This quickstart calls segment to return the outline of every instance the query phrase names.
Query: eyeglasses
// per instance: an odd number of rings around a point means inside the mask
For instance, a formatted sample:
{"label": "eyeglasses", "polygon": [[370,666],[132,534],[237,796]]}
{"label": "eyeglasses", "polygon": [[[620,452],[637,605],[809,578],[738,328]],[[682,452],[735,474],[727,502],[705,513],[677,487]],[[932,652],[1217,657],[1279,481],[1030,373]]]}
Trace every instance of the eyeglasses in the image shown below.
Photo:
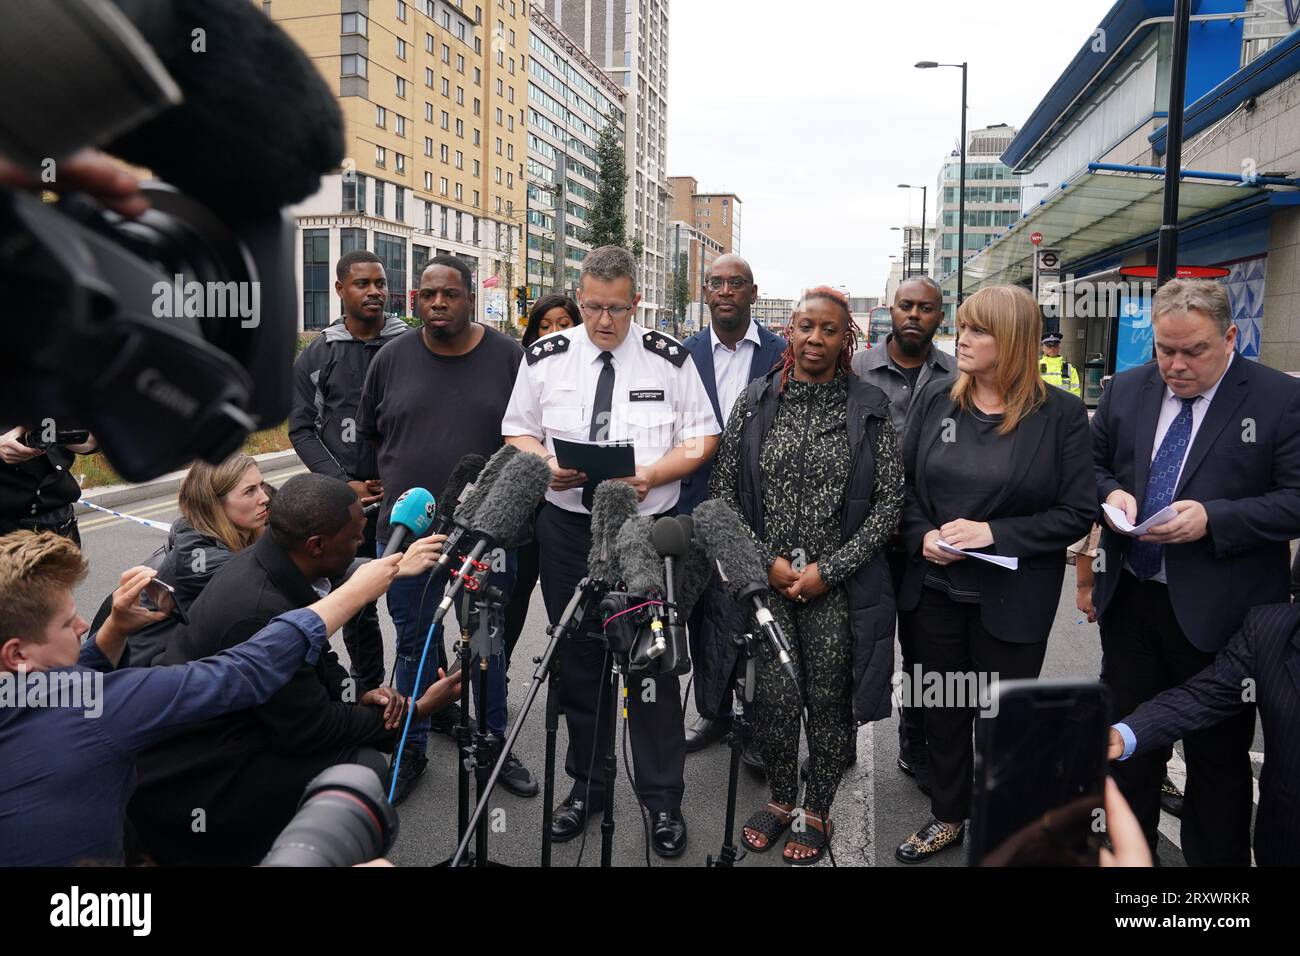
{"label": "eyeglasses", "polygon": [[706,287],[713,291],[718,291],[727,286],[734,291],[742,291],[750,284],[750,280],[740,277],[733,277],[725,279],[721,277],[710,277],[706,282]]}
{"label": "eyeglasses", "polygon": [[613,306],[605,307],[582,303],[580,307],[584,315],[593,319],[598,318],[604,313],[608,313],[611,318],[617,321],[622,319],[628,315],[631,311],[631,306]]}

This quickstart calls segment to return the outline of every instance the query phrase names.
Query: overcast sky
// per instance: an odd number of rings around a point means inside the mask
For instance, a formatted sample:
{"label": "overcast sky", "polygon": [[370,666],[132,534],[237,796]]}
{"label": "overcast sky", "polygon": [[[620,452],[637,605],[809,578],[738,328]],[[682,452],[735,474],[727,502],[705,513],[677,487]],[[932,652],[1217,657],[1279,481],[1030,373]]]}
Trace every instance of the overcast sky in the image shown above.
{"label": "overcast sky", "polygon": [[735,191],[742,200],[742,254],[752,263],[761,295],[788,297],[817,284],[846,285],[853,295],[883,296],[891,254],[901,255],[901,234],[889,230],[909,220],[920,224],[921,192],[897,189],[899,182],[928,186],[932,224],[939,165],[959,140],[960,70],[914,70],[915,61],[970,62],[969,128],[1001,123],[1020,127],[1110,9],[1111,0],[1039,3],[1005,0],[912,0],[902,3],[805,0],[676,0],[671,4],[668,133],[668,172],[696,176],[703,191]]}

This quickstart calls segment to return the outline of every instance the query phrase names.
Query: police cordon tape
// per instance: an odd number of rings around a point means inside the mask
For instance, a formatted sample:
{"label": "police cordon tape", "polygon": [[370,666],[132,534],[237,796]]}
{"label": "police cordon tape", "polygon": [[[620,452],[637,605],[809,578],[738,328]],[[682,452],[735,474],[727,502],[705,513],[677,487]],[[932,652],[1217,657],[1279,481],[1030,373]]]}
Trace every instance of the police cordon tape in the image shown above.
{"label": "police cordon tape", "polygon": [[171,527],[170,523],[158,522],[105,508],[83,498],[78,501],[78,505],[83,506],[125,520],[131,521],[159,531],[170,532]]}

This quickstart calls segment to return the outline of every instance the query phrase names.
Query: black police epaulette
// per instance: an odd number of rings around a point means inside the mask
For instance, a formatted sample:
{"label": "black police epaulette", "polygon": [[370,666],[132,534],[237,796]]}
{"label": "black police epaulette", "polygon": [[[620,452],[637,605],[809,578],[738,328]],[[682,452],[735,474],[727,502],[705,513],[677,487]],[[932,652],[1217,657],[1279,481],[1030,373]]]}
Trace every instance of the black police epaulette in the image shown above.
{"label": "black police epaulette", "polygon": [[527,365],[532,366],[544,358],[555,355],[564,354],[568,349],[570,345],[569,339],[563,335],[551,335],[535,343],[526,352]]}
{"label": "black police epaulette", "polygon": [[647,350],[664,358],[673,364],[676,368],[681,368],[689,357],[689,352],[683,345],[672,338],[652,330],[644,332],[643,341],[644,346]]}

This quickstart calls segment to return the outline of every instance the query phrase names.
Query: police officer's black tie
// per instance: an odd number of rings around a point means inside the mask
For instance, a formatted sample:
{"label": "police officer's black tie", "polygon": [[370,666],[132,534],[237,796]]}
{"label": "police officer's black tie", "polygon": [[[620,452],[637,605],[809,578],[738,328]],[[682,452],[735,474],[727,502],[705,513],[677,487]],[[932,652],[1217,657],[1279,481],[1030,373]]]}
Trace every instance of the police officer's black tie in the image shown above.
{"label": "police officer's black tie", "polygon": [[[612,365],[613,354],[608,351],[602,351],[599,357],[604,366],[599,374],[593,406],[592,417],[589,430],[589,440],[594,442],[606,439],[612,411],[612,403],[615,381],[615,371]],[[583,490],[583,503],[589,512],[593,503],[595,486],[589,483]]]}

